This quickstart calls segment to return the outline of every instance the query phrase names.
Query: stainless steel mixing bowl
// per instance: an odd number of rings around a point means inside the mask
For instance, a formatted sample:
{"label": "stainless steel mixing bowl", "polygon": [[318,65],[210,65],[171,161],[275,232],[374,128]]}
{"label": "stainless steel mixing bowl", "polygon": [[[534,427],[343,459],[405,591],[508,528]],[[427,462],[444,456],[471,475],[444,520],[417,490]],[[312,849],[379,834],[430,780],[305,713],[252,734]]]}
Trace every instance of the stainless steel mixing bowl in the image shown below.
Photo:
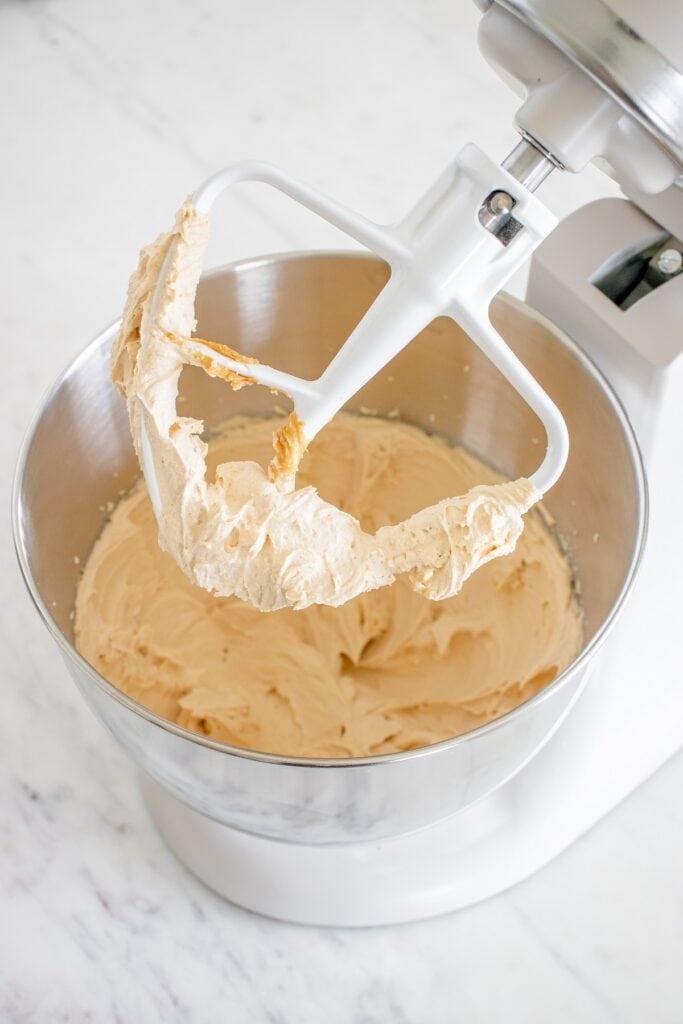
{"label": "stainless steel mixing bowl", "polygon": [[[17,552],[28,588],[86,701],[138,766],[191,807],[216,820],[252,833],[307,843],[347,842],[406,833],[450,816],[494,790],[522,768],[551,735],[579,693],[596,650],[613,625],[634,577],[645,535],[646,499],[642,466],[630,425],[609,387],[575,345],[522,303],[500,296],[492,309],[495,325],[565,413],[572,441],[567,470],[546,501],[576,565],[585,612],[585,647],[573,665],[537,696],[499,719],[464,736],[407,753],[348,760],[309,760],[255,753],[210,740],[163,720],[120,692],[80,657],[73,645],[72,611],[79,572],[74,556],[84,562],[103,525],[105,511],[138,476],[124,403],[109,380],[109,354],[116,327],[107,328],[71,365],[48,396],[27,439],[18,468],[14,505]],[[198,332],[302,377],[318,375],[385,282],[388,268],[372,257],[348,254],[299,254],[249,261],[212,272],[203,279],[198,296]],[[452,321],[437,320],[350,404],[386,413],[398,407],[402,418],[458,441],[512,477],[531,472],[541,460],[543,433],[538,420]],[[187,369],[182,375],[183,412],[203,418],[209,428],[235,413],[264,414],[278,401],[262,388],[235,393],[197,370]]]}

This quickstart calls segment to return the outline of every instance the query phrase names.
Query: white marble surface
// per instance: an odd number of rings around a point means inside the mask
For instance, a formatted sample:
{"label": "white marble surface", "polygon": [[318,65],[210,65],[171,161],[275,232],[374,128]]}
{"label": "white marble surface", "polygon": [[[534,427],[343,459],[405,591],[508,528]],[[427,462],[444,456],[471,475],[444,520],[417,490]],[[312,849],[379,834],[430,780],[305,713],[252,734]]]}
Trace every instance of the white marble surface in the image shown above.
{"label": "white marble surface", "polygon": [[[503,896],[458,914],[415,925],[359,932],[309,930],[264,920],[224,903],[190,877],[165,849],[144,812],[130,767],[81,702],[23,590],[3,520],[0,555],[2,713],[0,717],[0,1021],[200,1021],[382,1024],[454,1022],[679,1022],[683,1017],[683,809],[683,757],[675,759],[592,832],[541,873]],[[59,369],[118,311],[138,247],[165,226],[179,199],[213,168],[244,155],[270,159],[381,221],[396,217],[465,140],[472,138],[497,157],[512,146],[514,100],[483,63],[474,46],[477,12],[469,0],[294,0],[282,5],[273,0],[124,0],[106,5],[80,0],[0,2],[0,137],[2,144],[0,315],[2,447],[0,451],[1,514],[5,521],[15,451],[41,394]],[[254,186],[231,197],[213,243],[213,261],[286,248],[341,244],[336,233]],[[556,176],[543,193],[558,214],[614,189],[591,170],[579,179]]]}

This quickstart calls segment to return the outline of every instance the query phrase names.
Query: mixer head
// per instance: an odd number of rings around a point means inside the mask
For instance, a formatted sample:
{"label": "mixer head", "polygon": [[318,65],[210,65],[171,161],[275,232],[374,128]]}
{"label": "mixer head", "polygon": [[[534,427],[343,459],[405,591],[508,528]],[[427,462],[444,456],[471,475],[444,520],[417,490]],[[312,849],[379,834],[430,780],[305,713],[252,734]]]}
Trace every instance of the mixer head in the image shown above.
{"label": "mixer head", "polygon": [[627,192],[659,193],[681,178],[683,165],[683,16],[679,0],[657,0],[656,4],[635,0],[571,0],[476,0],[484,12],[479,29],[479,45],[483,55],[523,100],[515,118],[518,128],[550,153],[558,164],[576,173],[596,158]]}

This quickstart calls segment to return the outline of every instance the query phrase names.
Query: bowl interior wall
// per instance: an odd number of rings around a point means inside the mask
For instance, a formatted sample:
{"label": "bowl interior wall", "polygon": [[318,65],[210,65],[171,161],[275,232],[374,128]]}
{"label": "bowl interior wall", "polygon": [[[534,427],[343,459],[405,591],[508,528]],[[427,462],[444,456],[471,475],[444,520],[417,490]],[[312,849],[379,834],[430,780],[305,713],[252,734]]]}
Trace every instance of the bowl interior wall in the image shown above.
{"label": "bowl interior wall", "polygon": [[[133,484],[139,472],[132,446],[124,401],[109,380],[109,340],[87,350],[73,366],[46,408],[32,439],[21,486],[22,511],[20,525],[33,576],[44,600],[65,636],[72,637],[71,613],[80,570],[114,503]],[[604,388],[580,357],[531,311],[501,296],[493,302],[492,319],[500,332],[561,408],[570,430],[571,452],[566,471],[545,500],[576,566],[584,603],[587,642],[607,618],[624,582],[638,539],[638,477],[631,446],[620,418]],[[387,266],[371,257],[332,254],[260,261],[208,275],[201,284],[197,303],[198,333],[301,376],[315,378],[322,371],[387,280]],[[542,425],[506,381],[452,320],[438,319],[358,394],[348,407],[386,414],[397,409],[401,418],[462,444],[511,477],[530,474],[541,461],[545,439]],[[247,388],[237,394],[193,367],[185,369],[181,379],[180,414],[201,417],[209,430],[234,414],[267,414],[290,403],[261,388]]]}

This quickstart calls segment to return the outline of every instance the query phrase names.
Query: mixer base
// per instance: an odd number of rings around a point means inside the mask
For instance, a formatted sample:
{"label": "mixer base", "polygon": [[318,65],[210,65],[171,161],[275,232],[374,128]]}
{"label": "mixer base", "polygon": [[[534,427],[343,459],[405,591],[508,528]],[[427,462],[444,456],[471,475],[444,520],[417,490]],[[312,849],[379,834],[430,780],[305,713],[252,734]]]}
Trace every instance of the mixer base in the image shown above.
{"label": "mixer base", "polygon": [[[451,818],[419,832],[377,842],[322,846],[283,842],[253,835],[224,826],[192,810],[147,776],[140,777],[145,801],[163,838],[182,863],[212,889],[237,904],[264,915],[301,924],[332,926],[388,925],[429,917],[464,907],[502,891],[534,873],[582,835],[680,747],[680,688],[673,676],[663,687],[655,710],[640,682],[615,671],[612,648],[601,652],[585,692],[558,732],[522,772],[492,795]],[[624,619],[638,615],[638,608],[630,607]]]}
{"label": "mixer base", "polygon": [[[412,834],[376,842],[339,845],[313,845],[284,842],[250,834],[222,825],[192,809],[147,776],[141,776],[141,787],[148,808],[163,838],[181,862],[209,887],[236,904],[263,915],[301,924],[332,926],[362,926],[395,924],[437,915],[479,900],[516,882],[517,877],[509,862],[501,863],[500,848],[491,838],[504,827],[504,811],[489,800],[446,821]],[[488,863],[482,862],[481,847],[491,850]]]}

